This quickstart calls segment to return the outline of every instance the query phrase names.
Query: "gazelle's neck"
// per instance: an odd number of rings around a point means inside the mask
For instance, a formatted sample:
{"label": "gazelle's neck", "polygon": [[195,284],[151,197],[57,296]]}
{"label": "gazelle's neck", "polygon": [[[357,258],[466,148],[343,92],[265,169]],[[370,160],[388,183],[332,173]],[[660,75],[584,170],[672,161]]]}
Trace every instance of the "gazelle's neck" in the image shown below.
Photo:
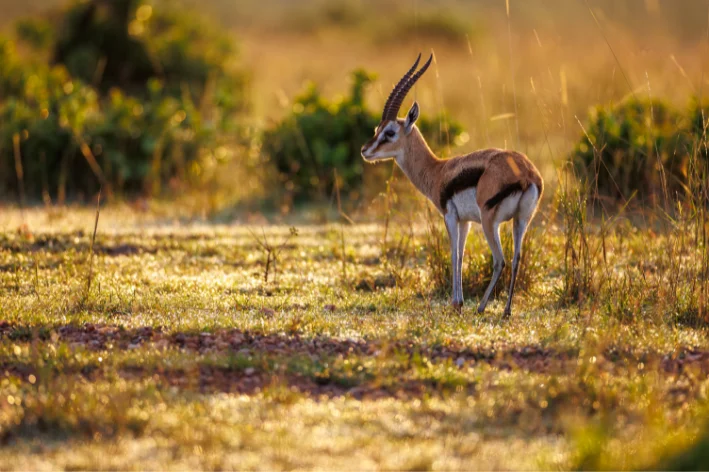
{"label": "gazelle's neck", "polygon": [[416,188],[435,204],[438,205],[439,181],[438,177],[439,167],[442,161],[438,159],[428,145],[417,127],[414,127],[409,136],[401,157],[397,157],[396,162]]}

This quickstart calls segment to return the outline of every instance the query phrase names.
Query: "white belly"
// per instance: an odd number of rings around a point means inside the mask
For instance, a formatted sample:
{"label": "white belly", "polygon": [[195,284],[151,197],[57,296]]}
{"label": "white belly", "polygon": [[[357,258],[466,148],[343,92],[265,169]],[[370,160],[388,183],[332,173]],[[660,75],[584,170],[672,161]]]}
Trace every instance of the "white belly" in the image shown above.
{"label": "white belly", "polygon": [[[454,205],[460,221],[469,221],[481,223],[481,212],[476,199],[476,188],[470,188],[455,194],[447,205]],[[500,223],[512,219],[517,211],[522,193],[518,192],[511,195],[498,204],[495,214],[495,222]]]}
{"label": "white belly", "polygon": [[456,193],[449,202],[449,206],[451,201],[457,210],[459,221],[470,221],[480,223],[481,221],[481,216],[480,209],[477,203],[476,196],[476,188],[474,187]]}

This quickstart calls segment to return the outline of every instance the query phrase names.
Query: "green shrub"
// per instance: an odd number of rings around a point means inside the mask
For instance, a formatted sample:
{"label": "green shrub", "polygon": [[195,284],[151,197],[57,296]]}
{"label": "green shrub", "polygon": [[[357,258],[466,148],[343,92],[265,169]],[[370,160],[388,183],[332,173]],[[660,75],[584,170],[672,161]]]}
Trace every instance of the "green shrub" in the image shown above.
{"label": "green shrub", "polygon": [[139,0],[108,1],[78,2],[66,11],[63,28],[59,34],[47,32],[42,22],[24,22],[18,25],[18,36],[41,48],[47,38],[57,37],[53,52],[54,66],[40,60],[49,54],[20,59],[12,41],[0,41],[0,169],[0,192],[13,193],[19,184],[14,162],[20,157],[27,196],[79,196],[94,193],[102,185],[128,193],[140,191],[157,194],[166,183],[198,179],[206,159],[217,160],[212,150],[239,137],[238,114],[246,109],[246,75],[235,66],[235,50],[226,34],[176,9],[155,10],[150,2]]}
{"label": "green shrub", "polygon": [[315,31],[331,29],[356,28],[367,22],[367,10],[359,0],[322,0],[313,2],[299,3],[293,2],[288,4],[279,27],[286,31],[303,34],[311,34]]}
{"label": "green shrub", "polygon": [[182,96],[187,86],[193,100],[200,100],[208,87],[214,87],[218,105],[230,110],[245,108],[247,76],[234,65],[236,54],[234,43],[227,34],[201,17],[171,6],[168,2],[144,0],[119,0],[103,1],[95,0],[88,2],[80,2],[68,9],[53,52],[54,61],[65,65],[72,76],[97,86],[102,93],[108,93],[114,86],[143,98],[146,94],[146,84],[149,79],[156,78],[164,82],[165,91],[176,97]]}
{"label": "green shrub", "polygon": [[[305,92],[295,99],[292,112],[279,123],[263,134],[263,152],[275,166],[285,190],[297,201],[322,198],[330,195],[334,187],[334,169],[338,173],[342,190],[349,199],[356,200],[361,194],[361,188],[366,173],[374,179],[383,178],[381,168],[363,165],[360,153],[361,146],[372,136],[373,130],[379,123],[381,115],[366,108],[364,103],[366,86],[373,81],[373,75],[358,69],[352,75],[353,84],[349,96],[339,101],[329,101],[323,98],[316,86],[310,85]],[[440,119],[423,117],[419,121],[419,126],[433,148],[441,148],[449,139],[452,143],[462,133],[462,127],[456,123],[449,123],[447,136],[438,132]]]}
{"label": "green shrub", "polygon": [[101,161],[108,177],[122,188],[129,191],[144,188],[151,193],[159,192],[161,182],[166,182],[175,177],[189,179],[187,163],[197,164],[200,148],[214,145],[216,136],[214,130],[204,124],[201,114],[190,101],[176,98],[167,93],[161,82],[151,78],[149,85],[150,94],[148,100],[143,101],[124,95],[119,89],[114,89],[109,101],[105,104],[103,118],[91,131],[91,141],[94,148],[100,152]]}
{"label": "green shrub", "polygon": [[662,173],[664,168],[668,189],[672,195],[680,191],[685,180],[683,173],[684,163],[692,145],[685,130],[685,120],[681,114],[663,101],[631,98],[612,108],[597,107],[591,111],[588,123],[585,128],[586,133],[574,149],[572,157],[576,170],[589,181],[601,196],[616,199],[627,199],[634,195],[641,200],[657,198],[663,191]]}
{"label": "green shrub", "polygon": [[[24,182],[29,193],[39,195],[43,186],[49,186],[52,180],[60,194],[71,175],[71,184],[77,188],[95,190],[100,184],[83,157],[75,158],[80,152],[80,138],[100,117],[98,98],[94,90],[78,81],[72,81],[63,69],[36,68],[31,75],[27,72],[22,90],[3,101],[0,106],[0,157],[2,164],[2,188],[7,191],[16,187],[15,154],[16,140],[19,145],[20,156],[24,170]],[[88,188],[84,187],[87,181],[94,184]]]}
{"label": "green shrub", "polygon": [[668,455],[660,460],[652,468],[656,470],[682,470],[686,471],[697,470],[706,470],[709,465],[709,425],[698,436],[694,442],[680,450]]}
{"label": "green shrub", "polygon": [[18,39],[38,50],[47,49],[50,47],[54,38],[54,30],[49,22],[42,19],[35,18],[31,19],[25,19],[18,21],[15,28]]}
{"label": "green shrub", "polygon": [[393,24],[388,21],[380,27],[379,40],[415,40],[423,38],[454,43],[466,42],[470,36],[477,37],[479,29],[462,16],[440,9],[417,13],[400,13]]}
{"label": "green shrub", "polygon": [[[417,9],[412,10],[410,6],[397,1],[389,1],[377,2],[357,0],[316,0],[307,2],[294,2],[286,9],[279,27],[291,32],[309,34],[314,31],[345,30],[357,31],[359,38],[377,42],[386,41],[417,41],[421,40],[456,43],[466,43],[469,38],[476,40],[482,32],[480,25],[467,17],[442,8],[428,8],[423,4]],[[377,15],[370,15],[371,9],[376,9]]]}
{"label": "green shrub", "polygon": [[697,154],[702,162],[706,163],[709,162],[708,136],[709,120],[709,101],[701,101],[695,98],[691,101],[689,109],[689,132],[693,140],[693,144],[696,148]]}

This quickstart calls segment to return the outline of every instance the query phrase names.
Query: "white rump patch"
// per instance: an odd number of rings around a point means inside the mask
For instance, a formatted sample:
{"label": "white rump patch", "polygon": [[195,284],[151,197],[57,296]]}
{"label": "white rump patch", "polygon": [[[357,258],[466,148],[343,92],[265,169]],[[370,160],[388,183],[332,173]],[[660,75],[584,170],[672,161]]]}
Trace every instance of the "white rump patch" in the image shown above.
{"label": "white rump patch", "polygon": [[517,192],[507,197],[498,204],[495,215],[495,222],[499,223],[510,220],[514,217],[517,212],[520,200],[522,196],[522,192]]}
{"label": "white rump patch", "polygon": [[536,208],[539,197],[539,192],[535,184],[531,184],[527,190],[523,192],[517,192],[509,196],[499,203],[495,217],[496,224],[512,219],[515,215],[519,215],[520,219],[528,223]]}

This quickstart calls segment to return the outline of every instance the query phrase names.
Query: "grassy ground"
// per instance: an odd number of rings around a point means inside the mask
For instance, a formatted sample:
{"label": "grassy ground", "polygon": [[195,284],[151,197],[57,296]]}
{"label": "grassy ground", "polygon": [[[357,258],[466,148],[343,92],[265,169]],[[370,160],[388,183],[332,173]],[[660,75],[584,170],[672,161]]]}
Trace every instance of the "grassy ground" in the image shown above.
{"label": "grassy ground", "polygon": [[[648,303],[652,296],[668,296],[656,283],[668,273],[658,265],[669,245],[668,237],[616,230],[608,238],[608,264],[605,268],[645,279],[623,287],[623,276],[605,275],[615,297],[605,292],[586,302],[563,303],[565,268],[561,255],[565,236],[542,218],[530,236],[527,267],[511,321],[501,321],[504,292],[483,317],[475,314],[477,284],[468,282],[464,312],[452,312],[434,282],[436,229],[391,222],[385,245],[382,225],[300,225],[296,236],[286,227],[220,226],[168,223],[124,209],[104,209],[89,263],[94,216],[88,208],[59,212],[3,210],[2,227],[19,229],[0,235],[0,469],[311,468],[488,469],[647,467],[694,440],[705,419],[709,368],[709,343],[705,329],[677,319],[670,305]],[[469,281],[488,266],[481,235],[475,232],[469,239]],[[264,282],[267,253],[263,243],[279,252]],[[620,305],[623,291],[628,304],[645,302],[629,316]],[[589,235],[592,248],[601,240]]]}

